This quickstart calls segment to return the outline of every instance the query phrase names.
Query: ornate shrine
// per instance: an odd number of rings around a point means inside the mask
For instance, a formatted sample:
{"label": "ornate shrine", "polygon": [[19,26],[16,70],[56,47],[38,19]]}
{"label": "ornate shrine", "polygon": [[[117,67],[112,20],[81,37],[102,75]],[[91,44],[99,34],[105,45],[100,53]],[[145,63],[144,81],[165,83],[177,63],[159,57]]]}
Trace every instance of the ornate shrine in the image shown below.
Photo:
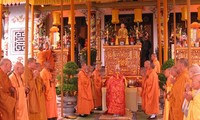
{"label": "ornate shrine", "polygon": [[105,52],[105,74],[106,76],[110,76],[114,74],[116,65],[119,64],[120,66],[121,73],[127,77],[131,77],[138,76],[140,72],[140,55],[141,45],[124,45],[122,46],[104,46]]}

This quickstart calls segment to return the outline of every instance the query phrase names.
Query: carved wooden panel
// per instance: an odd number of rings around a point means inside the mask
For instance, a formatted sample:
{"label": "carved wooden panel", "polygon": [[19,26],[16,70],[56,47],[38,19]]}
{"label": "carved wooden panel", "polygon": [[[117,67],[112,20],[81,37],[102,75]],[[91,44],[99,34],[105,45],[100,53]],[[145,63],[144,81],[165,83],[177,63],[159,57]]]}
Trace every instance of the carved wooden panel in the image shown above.
{"label": "carved wooden panel", "polygon": [[127,46],[104,46],[105,52],[105,74],[106,76],[110,76],[114,74],[115,72],[115,68],[118,63],[120,66],[120,70],[123,75],[128,76],[137,76],[139,75],[140,65],[140,54],[141,46],[139,45],[129,45]]}
{"label": "carved wooden panel", "polygon": [[[192,64],[199,64],[200,66],[200,48],[198,47],[192,47],[191,50],[191,60]],[[176,48],[176,58],[179,58],[177,59],[182,58],[187,58],[188,60],[188,48],[183,48],[179,47],[181,48]]]}

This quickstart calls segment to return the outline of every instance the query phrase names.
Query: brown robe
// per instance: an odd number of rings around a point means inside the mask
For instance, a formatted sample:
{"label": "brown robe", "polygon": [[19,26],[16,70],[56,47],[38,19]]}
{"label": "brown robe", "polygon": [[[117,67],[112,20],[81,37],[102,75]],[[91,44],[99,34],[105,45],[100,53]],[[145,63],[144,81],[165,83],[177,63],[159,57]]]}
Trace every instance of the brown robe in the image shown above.
{"label": "brown robe", "polygon": [[0,115],[1,113],[0,118],[2,120],[15,120],[15,110],[16,100],[16,96],[11,95],[10,89],[11,87],[12,86],[10,81],[7,75],[8,74],[5,74],[0,68]]}

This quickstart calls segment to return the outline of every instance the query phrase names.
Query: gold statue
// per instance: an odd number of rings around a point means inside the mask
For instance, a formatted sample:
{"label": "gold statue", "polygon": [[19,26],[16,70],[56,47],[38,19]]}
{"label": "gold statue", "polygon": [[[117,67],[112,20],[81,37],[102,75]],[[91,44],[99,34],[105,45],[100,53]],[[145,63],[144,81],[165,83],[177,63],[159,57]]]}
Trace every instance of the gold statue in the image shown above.
{"label": "gold statue", "polygon": [[119,43],[117,42],[121,41],[124,41],[127,46],[129,44],[128,39],[128,30],[126,29],[124,24],[122,22],[121,27],[118,31],[118,36],[116,38],[116,43],[114,44],[118,45]]}

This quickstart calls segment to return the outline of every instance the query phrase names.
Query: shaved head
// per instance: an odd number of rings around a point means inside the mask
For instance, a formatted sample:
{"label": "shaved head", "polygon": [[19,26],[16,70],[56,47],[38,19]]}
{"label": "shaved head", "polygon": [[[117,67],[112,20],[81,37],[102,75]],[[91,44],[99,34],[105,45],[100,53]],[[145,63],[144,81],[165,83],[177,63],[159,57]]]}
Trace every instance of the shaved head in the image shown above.
{"label": "shaved head", "polygon": [[11,63],[11,61],[9,59],[5,58],[3,58],[2,60],[1,58],[0,65],[1,66],[7,63]]}
{"label": "shaved head", "polygon": [[14,72],[20,75],[24,73],[24,67],[22,63],[21,62],[17,62],[14,66]]}
{"label": "shaved head", "polygon": [[6,58],[2,58],[4,59],[1,59],[0,63],[0,67],[5,74],[6,72],[6,74],[11,71],[12,66],[12,62],[8,59]]}

